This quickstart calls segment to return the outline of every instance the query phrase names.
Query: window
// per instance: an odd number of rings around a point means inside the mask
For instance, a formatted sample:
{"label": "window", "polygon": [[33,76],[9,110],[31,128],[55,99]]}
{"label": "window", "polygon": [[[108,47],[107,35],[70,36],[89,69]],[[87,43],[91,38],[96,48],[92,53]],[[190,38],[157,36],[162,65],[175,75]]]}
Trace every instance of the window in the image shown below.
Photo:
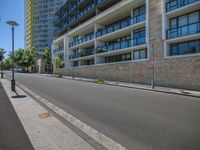
{"label": "window", "polygon": [[141,6],[140,7],[133,10],[133,17],[141,15],[145,13],[145,5]]}
{"label": "window", "polygon": [[195,34],[200,32],[200,11],[195,11],[197,12],[194,12],[184,15],[174,18],[170,19],[169,24],[170,29],[168,31],[167,38],[174,38],[188,35]]}
{"label": "window", "polygon": [[78,61],[74,61],[73,64],[74,68],[75,67],[79,66],[79,62]]}
{"label": "window", "polygon": [[199,53],[200,51],[200,42],[196,41],[193,41],[189,43],[189,47],[188,52],[191,53]]}
{"label": "window", "polygon": [[128,54],[117,55],[113,56],[105,57],[105,63],[119,62],[132,60],[131,59],[131,53],[126,53]]}
{"label": "window", "polygon": [[182,55],[191,54],[200,53],[200,40],[194,40],[196,41],[192,41],[186,42],[178,43],[170,45],[170,56]]}
{"label": "window", "polygon": [[187,54],[188,52],[188,43],[180,43],[178,46],[178,53],[181,55]]}
{"label": "window", "polygon": [[145,29],[141,29],[141,30],[134,31],[133,34],[133,45],[137,45],[144,44],[146,41],[146,33]]}
{"label": "window", "polygon": [[133,56],[133,58],[134,60],[147,59],[147,49],[141,49],[143,50],[134,51]]}
{"label": "window", "polygon": [[170,22],[170,28],[174,28],[177,27],[177,19],[175,18],[176,19],[171,19]]}
{"label": "window", "polygon": [[139,60],[140,58],[140,53],[141,52],[137,51],[135,52],[134,53],[134,60]]}
{"label": "window", "polygon": [[190,24],[194,23],[199,22],[199,12],[195,12],[190,14],[189,15],[189,24]]}

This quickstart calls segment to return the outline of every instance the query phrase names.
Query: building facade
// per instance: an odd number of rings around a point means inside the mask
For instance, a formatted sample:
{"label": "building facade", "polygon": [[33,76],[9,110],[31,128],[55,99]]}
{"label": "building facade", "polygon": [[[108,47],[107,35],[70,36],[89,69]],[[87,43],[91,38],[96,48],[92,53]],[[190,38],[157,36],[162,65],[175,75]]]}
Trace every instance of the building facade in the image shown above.
{"label": "building facade", "polygon": [[25,47],[26,49],[31,47],[31,46],[35,47],[37,51],[43,51],[45,47],[51,48],[51,44],[53,40],[55,28],[54,27],[53,22],[55,11],[59,9],[62,5],[64,0],[25,0]]}
{"label": "building facade", "polygon": [[57,18],[55,22],[57,38],[53,42],[52,47],[53,61],[58,55],[66,66],[61,69],[57,69],[54,71],[64,74],[71,75],[72,71],[76,76],[92,78],[103,78],[108,80],[112,80],[129,82],[146,84],[150,84],[153,77],[153,69],[155,73],[154,76],[156,85],[163,86],[192,89],[200,90],[200,0],[112,0],[75,0],[71,1],[67,1],[59,10],[56,14]]}

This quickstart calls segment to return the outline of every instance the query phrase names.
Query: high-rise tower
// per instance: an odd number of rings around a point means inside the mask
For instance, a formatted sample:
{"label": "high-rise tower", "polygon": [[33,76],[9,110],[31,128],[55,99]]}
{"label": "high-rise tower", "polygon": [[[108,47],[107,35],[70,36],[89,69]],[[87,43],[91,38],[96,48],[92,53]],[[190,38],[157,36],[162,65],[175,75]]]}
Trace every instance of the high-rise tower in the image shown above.
{"label": "high-rise tower", "polygon": [[43,51],[45,47],[51,48],[51,44],[53,39],[54,31],[53,20],[55,11],[62,5],[64,0],[25,0],[25,44],[25,48],[28,48],[32,46],[36,48],[37,51]]}

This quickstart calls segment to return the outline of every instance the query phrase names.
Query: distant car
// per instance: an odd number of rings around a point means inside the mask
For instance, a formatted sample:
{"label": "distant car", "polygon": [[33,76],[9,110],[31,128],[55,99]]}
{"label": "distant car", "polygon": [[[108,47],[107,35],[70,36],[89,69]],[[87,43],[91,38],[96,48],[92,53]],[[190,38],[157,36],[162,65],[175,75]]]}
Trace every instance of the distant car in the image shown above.
{"label": "distant car", "polygon": [[23,69],[21,68],[15,68],[14,71],[16,72],[23,73]]}

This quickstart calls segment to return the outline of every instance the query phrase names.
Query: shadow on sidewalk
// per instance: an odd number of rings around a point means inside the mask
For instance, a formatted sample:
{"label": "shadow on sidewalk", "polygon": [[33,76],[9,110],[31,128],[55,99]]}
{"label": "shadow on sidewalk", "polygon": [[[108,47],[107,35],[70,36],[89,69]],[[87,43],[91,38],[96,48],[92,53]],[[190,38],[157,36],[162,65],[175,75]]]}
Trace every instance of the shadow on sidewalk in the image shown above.
{"label": "shadow on sidewalk", "polygon": [[24,95],[20,95],[16,92],[18,91],[14,91],[16,95],[17,96],[12,96],[12,98],[24,98],[28,96]]}

